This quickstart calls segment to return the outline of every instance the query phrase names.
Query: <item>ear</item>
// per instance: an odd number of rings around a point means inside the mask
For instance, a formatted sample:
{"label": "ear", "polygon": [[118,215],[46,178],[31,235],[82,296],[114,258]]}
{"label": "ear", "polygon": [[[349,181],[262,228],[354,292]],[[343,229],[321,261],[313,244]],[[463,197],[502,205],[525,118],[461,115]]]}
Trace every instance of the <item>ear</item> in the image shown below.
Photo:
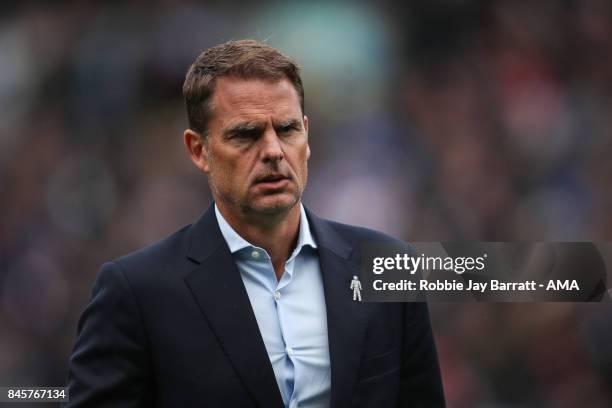
{"label": "ear", "polygon": [[201,134],[190,129],[186,129],[184,132],[183,137],[184,144],[191,159],[195,166],[205,173],[209,173],[209,162],[207,142]]}
{"label": "ear", "polygon": [[304,128],[306,133],[307,139],[307,149],[306,160],[308,160],[310,156],[310,149],[308,141],[308,135],[309,123],[308,118],[305,114],[303,118]]}

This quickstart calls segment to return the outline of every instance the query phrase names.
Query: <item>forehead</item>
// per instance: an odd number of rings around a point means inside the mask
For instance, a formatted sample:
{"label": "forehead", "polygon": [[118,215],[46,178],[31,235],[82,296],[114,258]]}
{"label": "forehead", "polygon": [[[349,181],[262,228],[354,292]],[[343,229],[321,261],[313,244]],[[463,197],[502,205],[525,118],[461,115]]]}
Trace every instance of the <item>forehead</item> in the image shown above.
{"label": "forehead", "polygon": [[291,82],[285,78],[279,80],[245,79],[230,77],[222,77],[217,79],[212,103],[213,111],[213,120],[218,120],[223,124],[230,122],[245,120],[263,120],[271,116],[276,119],[301,118],[301,111],[298,94]]}

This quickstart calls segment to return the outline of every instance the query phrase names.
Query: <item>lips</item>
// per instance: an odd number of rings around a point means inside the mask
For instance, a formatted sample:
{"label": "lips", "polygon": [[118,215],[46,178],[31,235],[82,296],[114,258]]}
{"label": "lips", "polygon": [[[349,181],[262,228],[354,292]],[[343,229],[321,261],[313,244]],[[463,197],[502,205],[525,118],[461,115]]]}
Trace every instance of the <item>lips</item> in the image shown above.
{"label": "lips", "polygon": [[281,174],[272,174],[261,177],[257,178],[254,184],[258,187],[265,189],[275,190],[276,189],[281,189],[287,185],[292,178],[285,176]]}
{"label": "lips", "polygon": [[273,175],[269,175],[257,178],[255,182],[256,184],[265,183],[274,183],[283,180],[289,180],[290,178],[281,174],[271,174]]}

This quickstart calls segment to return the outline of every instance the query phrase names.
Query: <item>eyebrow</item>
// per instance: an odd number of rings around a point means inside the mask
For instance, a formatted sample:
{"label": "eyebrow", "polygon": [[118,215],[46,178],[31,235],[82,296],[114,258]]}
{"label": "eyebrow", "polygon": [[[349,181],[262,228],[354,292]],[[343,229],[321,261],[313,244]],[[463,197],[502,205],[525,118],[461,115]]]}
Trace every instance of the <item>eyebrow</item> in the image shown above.
{"label": "eyebrow", "polygon": [[[242,122],[224,130],[223,135],[227,137],[243,133],[247,133],[255,131],[262,131],[266,125],[259,124],[254,122]],[[288,127],[293,127],[301,129],[302,125],[301,120],[293,118],[281,122],[275,125],[275,129],[279,130],[277,129]]]}
{"label": "eyebrow", "polygon": [[230,136],[242,133],[246,133],[258,130],[262,130],[263,128],[262,124],[258,124],[251,122],[242,122],[244,123],[239,123],[231,127],[224,130],[223,132],[224,136]]}
{"label": "eyebrow", "polygon": [[280,128],[291,127],[301,128],[302,124],[301,120],[297,119],[289,119],[278,123],[275,127],[276,129]]}

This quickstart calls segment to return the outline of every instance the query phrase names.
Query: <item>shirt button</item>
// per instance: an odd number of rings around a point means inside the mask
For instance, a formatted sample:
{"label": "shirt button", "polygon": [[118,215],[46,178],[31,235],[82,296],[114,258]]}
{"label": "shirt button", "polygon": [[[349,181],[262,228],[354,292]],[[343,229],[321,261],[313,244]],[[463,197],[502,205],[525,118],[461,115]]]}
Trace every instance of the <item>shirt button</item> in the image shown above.
{"label": "shirt button", "polygon": [[280,300],[281,296],[281,293],[279,291],[275,291],[274,293],[274,297],[277,301]]}
{"label": "shirt button", "polygon": [[289,356],[292,357],[294,353],[293,349],[291,347],[287,347],[286,351]]}
{"label": "shirt button", "polygon": [[257,259],[258,259],[260,255],[258,251],[254,250],[251,253],[252,258]]}

